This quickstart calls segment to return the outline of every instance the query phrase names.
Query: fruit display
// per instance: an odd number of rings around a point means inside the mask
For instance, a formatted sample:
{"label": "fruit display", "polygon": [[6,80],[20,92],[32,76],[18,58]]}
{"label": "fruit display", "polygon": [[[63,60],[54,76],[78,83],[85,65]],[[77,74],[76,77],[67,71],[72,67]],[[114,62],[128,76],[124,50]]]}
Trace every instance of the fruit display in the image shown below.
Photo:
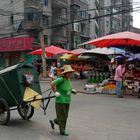
{"label": "fruit display", "polygon": [[104,89],[116,89],[116,85],[114,84],[108,84],[104,86]]}
{"label": "fruit display", "polygon": [[[83,67],[83,71],[89,71],[93,70],[93,67],[89,65],[84,65]],[[74,70],[79,72],[80,70],[80,66],[75,64],[72,64],[72,67]]]}

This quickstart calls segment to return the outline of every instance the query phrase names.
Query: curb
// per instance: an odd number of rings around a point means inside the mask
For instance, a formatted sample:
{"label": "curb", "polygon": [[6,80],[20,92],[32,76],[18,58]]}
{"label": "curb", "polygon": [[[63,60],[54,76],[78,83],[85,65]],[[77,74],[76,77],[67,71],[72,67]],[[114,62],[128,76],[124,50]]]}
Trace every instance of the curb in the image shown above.
{"label": "curb", "polygon": [[94,92],[93,93],[84,91],[78,90],[80,91],[76,91],[79,93],[91,95],[98,94]]}

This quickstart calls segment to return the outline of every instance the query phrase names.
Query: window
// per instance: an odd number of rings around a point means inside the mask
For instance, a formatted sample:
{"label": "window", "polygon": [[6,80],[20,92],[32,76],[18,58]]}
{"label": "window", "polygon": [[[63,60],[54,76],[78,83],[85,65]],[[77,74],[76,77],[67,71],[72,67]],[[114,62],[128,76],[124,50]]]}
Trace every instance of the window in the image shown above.
{"label": "window", "polygon": [[86,11],[80,11],[80,16],[86,18]]}
{"label": "window", "polygon": [[33,21],[33,13],[28,13],[27,16],[27,20],[29,21]]}
{"label": "window", "polygon": [[80,0],[80,1],[88,4],[89,2],[89,0]]}
{"label": "window", "polygon": [[12,14],[10,17],[10,24],[14,24],[14,16]]}
{"label": "window", "polygon": [[117,18],[113,17],[112,20],[112,28],[115,30],[120,30],[120,29],[121,23],[120,25],[121,21]]}
{"label": "window", "polygon": [[40,37],[39,36],[35,36],[33,39],[33,42],[38,43],[40,43]]}
{"label": "window", "polygon": [[63,27],[62,32],[63,32],[63,36],[66,37],[67,35],[67,31],[65,27]]}
{"label": "window", "polygon": [[119,28],[121,25],[120,21],[117,23]]}
{"label": "window", "polygon": [[30,21],[39,21],[39,14],[36,9],[32,8],[26,8],[25,11],[25,20]]}
{"label": "window", "polygon": [[111,13],[111,9],[109,8],[106,9],[106,14],[110,14]]}
{"label": "window", "polygon": [[81,32],[84,33],[85,33],[86,29],[86,25],[83,23],[81,23]]}
{"label": "window", "polygon": [[67,8],[64,8],[61,10],[62,14],[61,12],[61,17],[66,18],[67,16]]}
{"label": "window", "polygon": [[44,43],[47,44],[48,44],[48,35],[44,35]]}
{"label": "window", "polygon": [[50,25],[49,24],[49,17],[44,15],[43,16],[43,24],[46,26]]}
{"label": "window", "polygon": [[79,15],[80,7],[80,6],[73,4],[75,5],[71,5],[71,12],[75,15]]}
{"label": "window", "polygon": [[48,6],[48,0],[44,0],[44,5],[47,6]]}
{"label": "window", "polygon": [[14,27],[16,31],[24,29],[23,28],[23,20],[19,20],[14,22]]}
{"label": "window", "polygon": [[106,27],[109,28],[109,21],[106,21]]}

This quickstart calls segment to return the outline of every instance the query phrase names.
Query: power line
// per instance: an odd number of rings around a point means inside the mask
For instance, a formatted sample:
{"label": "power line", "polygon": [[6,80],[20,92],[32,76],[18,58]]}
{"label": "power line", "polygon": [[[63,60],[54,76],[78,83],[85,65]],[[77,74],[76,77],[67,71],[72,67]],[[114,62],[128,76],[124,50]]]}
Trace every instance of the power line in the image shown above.
{"label": "power line", "polygon": [[[117,4],[119,5],[114,5],[101,7],[92,9],[80,10],[76,12],[86,12],[87,10],[87,12],[91,11],[100,10],[105,10],[109,8],[115,8],[113,7],[117,8],[121,8],[122,7],[127,8],[127,6],[123,4]],[[15,13],[11,11],[8,11],[1,9],[0,10],[1,11],[5,13],[0,13],[1,14],[10,14],[8,15],[4,15],[7,16],[11,16],[11,14],[14,15],[21,15],[22,16],[26,13],[24,12],[15,12]],[[42,11],[45,13],[56,14],[54,13],[58,14],[56,13],[63,13],[58,11],[54,12],[48,11]],[[130,6],[132,6],[140,4],[140,1],[135,2],[129,3]],[[66,12],[68,13],[64,13],[63,15],[67,15],[72,13],[70,12]],[[38,13],[40,13],[39,11]]]}
{"label": "power line", "polygon": [[75,20],[74,22],[69,22],[61,24],[53,25],[49,27],[43,29],[57,28],[58,27],[65,26],[70,24],[77,23],[90,20],[96,19],[109,16],[121,14],[130,12],[139,11],[140,9],[140,8],[140,7],[136,7],[139,8],[139,9],[135,9],[136,10],[131,9],[127,10],[129,9],[125,10],[124,10],[116,12],[109,14],[102,15],[100,16],[96,16],[91,18],[79,20]]}
{"label": "power line", "polygon": [[[122,4],[118,4],[120,5],[116,5],[106,6],[102,7],[93,9],[81,10],[77,12],[87,11],[100,10],[105,10],[112,7],[116,7],[114,8],[119,7],[120,9],[120,6],[125,7],[123,8],[127,7]],[[45,31],[45,29],[56,28],[60,26],[65,26],[69,24],[73,24],[71,23],[67,23],[69,22],[65,23],[60,23],[62,24],[48,26],[48,27],[44,29]],[[3,28],[7,28],[12,26],[13,24],[13,27],[16,23],[12,24],[11,24],[0,28],[0,29]],[[134,2],[133,5],[135,4],[136,5],[140,4],[138,3],[140,2]],[[23,13],[14,13],[15,15],[18,14],[18,15]],[[87,19],[88,21],[89,19],[90,18]],[[84,20],[86,21],[86,19]],[[73,23],[75,23],[74,21]],[[1,9],[0,8],[0,10],[1,10]],[[9,11],[8,10],[8,12],[9,12]],[[9,16],[10,16],[10,15],[9,14]],[[22,20],[22,19],[21,18],[21,20]]]}
{"label": "power line", "polygon": [[[53,25],[46,28],[41,29],[43,30],[48,29],[58,28],[69,25],[70,24],[77,23],[85,21],[90,20],[101,18],[109,16],[114,15],[125,13],[132,11],[130,10],[124,10],[110,14],[103,15],[90,18],[81,20],[79,20],[72,22],[65,23],[56,25]],[[13,34],[18,32],[12,32],[10,33],[4,34],[0,34],[1,35],[8,35]],[[135,9],[137,10],[132,10],[135,11],[139,11],[140,9]],[[22,31],[22,33],[25,33],[25,31]],[[21,36],[21,31],[20,34]]]}
{"label": "power line", "polygon": [[[99,10],[105,10],[112,7],[119,7],[120,9],[120,6],[125,7],[123,8],[127,7],[121,4],[117,5],[106,6],[98,8],[97,8],[85,10],[81,10],[77,12],[87,11],[91,11],[96,10],[98,9]],[[133,2],[133,6],[134,4],[138,5],[140,3],[138,2]],[[23,13],[12,13],[12,15],[21,14]],[[10,25],[4,26],[5,29],[5,27],[9,27],[13,25],[11,23]],[[6,15],[7,13],[8,12],[8,13],[11,11],[8,11],[7,10]],[[3,11],[3,9],[0,9],[0,11]],[[9,15],[7,15],[5,16],[11,16],[11,14]],[[15,4],[19,3],[19,1],[16,3]],[[4,13],[0,13],[1,14],[3,14],[4,16]],[[2,28],[4,27],[3,26],[1,27],[0,28]],[[61,16],[63,16],[62,14]],[[24,20],[23,18],[22,20]],[[57,12],[56,11],[56,13],[57,13]],[[73,13],[72,12],[72,14],[73,14]],[[50,16],[50,18],[51,18],[51,17]]]}
{"label": "power line", "polygon": [[[3,5],[0,4],[2,8],[3,6],[4,8],[5,9],[0,9],[0,11],[5,12],[5,14],[12,14],[14,12],[12,11],[8,11],[9,8],[11,8],[12,5],[12,7],[16,5],[17,5],[16,7],[22,8],[20,7],[16,4],[20,4],[21,2],[21,0],[16,2],[11,3],[11,5],[10,7],[10,4],[8,3],[7,3]],[[9,16],[11,15],[7,15],[5,16]],[[7,6],[8,7],[5,6],[6,4]],[[17,11],[17,8],[16,9]]]}
{"label": "power line", "polygon": [[[135,7],[135,9],[131,8],[132,9],[123,10],[109,14],[102,15],[100,16],[96,16],[91,18],[79,20],[75,20],[74,22],[69,22],[55,25],[52,25],[42,29],[43,30],[47,29],[51,29],[61,27],[66,26],[70,24],[77,23],[89,20],[92,20],[105,17],[115,15],[126,13],[131,12],[135,12],[140,10],[140,5],[139,7]],[[0,34],[1,35],[8,35],[13,33],[13,34],[18,32],[12,32],[10,33],[4,34]],[[25,34],[25,31],[24,32]]]}

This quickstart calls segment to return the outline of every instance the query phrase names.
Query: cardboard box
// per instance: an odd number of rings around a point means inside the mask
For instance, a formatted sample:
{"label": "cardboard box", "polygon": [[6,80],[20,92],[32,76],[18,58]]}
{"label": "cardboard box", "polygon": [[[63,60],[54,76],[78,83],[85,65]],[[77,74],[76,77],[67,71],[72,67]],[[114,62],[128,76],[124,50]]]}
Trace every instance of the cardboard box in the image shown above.
{"label": "cardboard box", "polygon": [[96,93],[102,93],[103,89],[103,87],[96,87]]}
{"label": "cardboard box", "polygon": [[102,93],[107,94],[109,93],[109,90],[104,88],[102,89]]}
{"label": "cardboard box", "polygon": [[109,89],[109,94],[116,94],[116,90],[114,89]]}

